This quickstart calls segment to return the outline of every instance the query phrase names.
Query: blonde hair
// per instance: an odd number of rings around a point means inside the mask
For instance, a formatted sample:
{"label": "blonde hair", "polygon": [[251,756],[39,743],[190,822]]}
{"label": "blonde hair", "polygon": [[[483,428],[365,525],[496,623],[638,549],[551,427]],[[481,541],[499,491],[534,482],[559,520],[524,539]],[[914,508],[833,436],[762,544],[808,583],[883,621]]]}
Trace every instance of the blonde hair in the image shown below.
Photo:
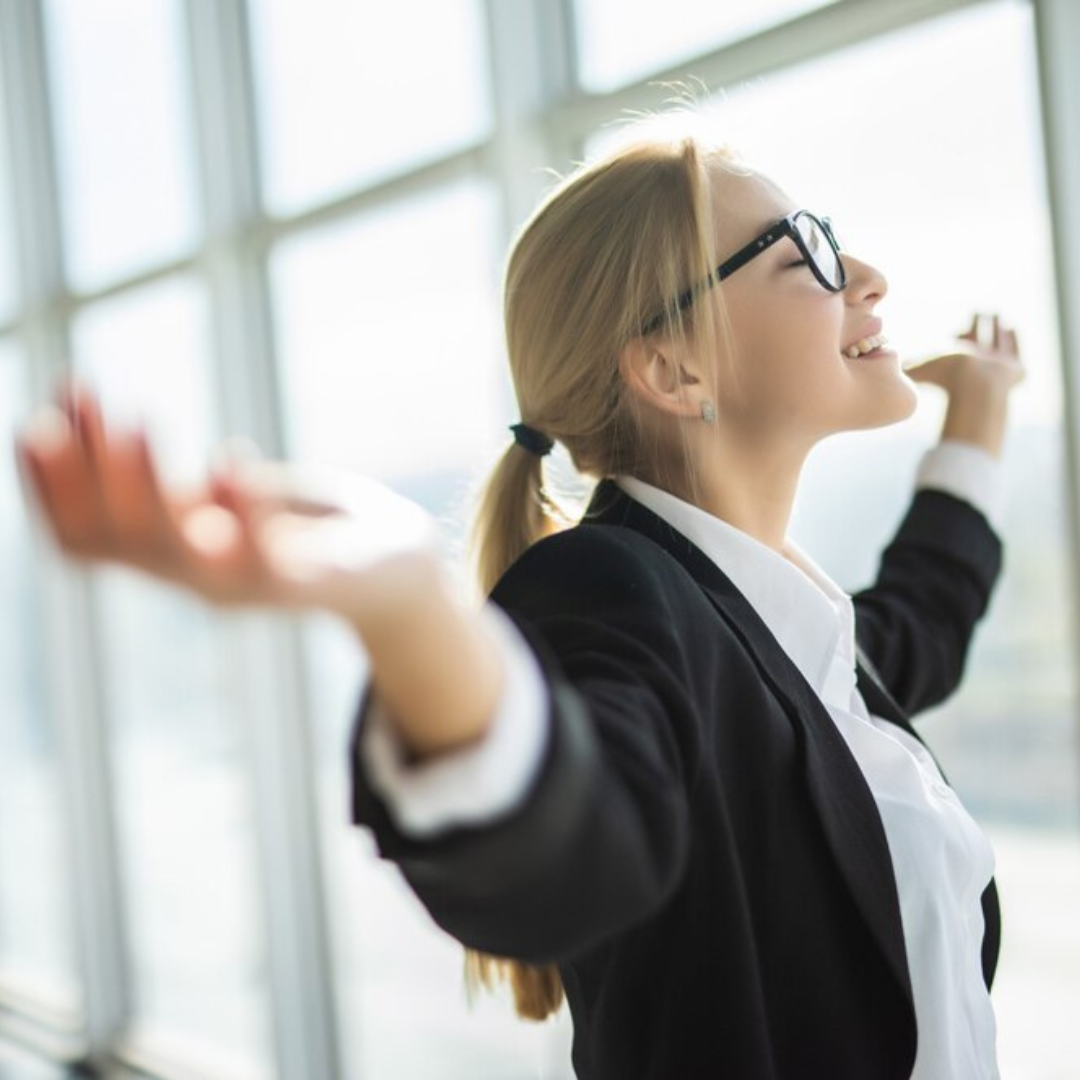
{"label": "blonde hair", "polygon": [[[676,470],[694,489],[695,478],[685,425],[678,425],[682,452],[665,461],[653,427],[645,423],[636,395],[628,390],[618,370],[621,351],[661,316],[658,331],[677,348],[693,343],[715,357],[720,339],[729,337],[718,287],[703,293],[684,310],[672,302],[687,290],[709,282],[716,264],[710,168],[733,166],[737,159],[728,147],[705,147],[692,137],[638,141],[572,173],[552,191],[521,230],[511,250],[504,286],[504,319],[510,367],[522,421],[563,444],[577,473],[595,480],[623,473],[638,474],[646,461],[655,470]],[[574,524],[573,516],[544,485],[542,459],[513,442],[495,465],[483,489],[471,536],[476,575],[485,596],[528,545]],[[536,966],[467,949],[465,976],[470,997],[480,984],[491,988],[497,978],[509,979],[519,1016],[543,1021],[560,1007],[565,996],[557,964]]]}

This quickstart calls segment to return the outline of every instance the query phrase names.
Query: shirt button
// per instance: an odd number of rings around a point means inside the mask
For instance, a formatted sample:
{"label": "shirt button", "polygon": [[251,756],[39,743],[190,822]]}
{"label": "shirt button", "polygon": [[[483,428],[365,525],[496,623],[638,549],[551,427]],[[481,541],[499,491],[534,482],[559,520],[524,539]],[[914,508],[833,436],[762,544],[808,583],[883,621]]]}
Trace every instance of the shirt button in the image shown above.
{"label": "shirt button", "polygon": [[948,800],[954,798],[954,793],[950,786],[935,778],[931,778],[931,785],[934,791],[941,797]]}

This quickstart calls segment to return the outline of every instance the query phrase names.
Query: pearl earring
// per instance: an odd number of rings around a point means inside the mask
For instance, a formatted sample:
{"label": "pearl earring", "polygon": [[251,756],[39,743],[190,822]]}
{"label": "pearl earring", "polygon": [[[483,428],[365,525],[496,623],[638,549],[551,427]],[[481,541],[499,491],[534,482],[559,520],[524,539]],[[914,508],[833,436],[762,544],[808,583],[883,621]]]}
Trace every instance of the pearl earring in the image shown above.
{"label": "pearl earring", "polygon": [[716,412],[715,407],[712,402],[705,401],[701,403],[701,417],[704,422],[710,424],[715,422],[716,418]]}

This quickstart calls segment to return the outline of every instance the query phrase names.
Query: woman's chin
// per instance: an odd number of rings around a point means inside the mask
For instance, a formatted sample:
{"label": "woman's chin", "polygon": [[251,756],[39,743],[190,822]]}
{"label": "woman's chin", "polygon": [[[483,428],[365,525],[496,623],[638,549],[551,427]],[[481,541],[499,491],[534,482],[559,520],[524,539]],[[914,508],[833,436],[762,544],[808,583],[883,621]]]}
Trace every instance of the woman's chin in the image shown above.
{"label": "woman's chin", "polygon": [[897,392],[889,398],[895,397],[895,403],[890,399],[890,408],[886,417],[882,419],[880,426],[901,422],[910,418],[916,411],[920,400],[916,385],[905,376],[897,380]]}
{"label": "woman's chin", "polygon": [[916,411],[920,400],[917,388],[914,381],[900,376],[874,388],[872,395],[860,395],[860,406],[850,426],[850,430],[867,430],[892,425],[909,419]]}

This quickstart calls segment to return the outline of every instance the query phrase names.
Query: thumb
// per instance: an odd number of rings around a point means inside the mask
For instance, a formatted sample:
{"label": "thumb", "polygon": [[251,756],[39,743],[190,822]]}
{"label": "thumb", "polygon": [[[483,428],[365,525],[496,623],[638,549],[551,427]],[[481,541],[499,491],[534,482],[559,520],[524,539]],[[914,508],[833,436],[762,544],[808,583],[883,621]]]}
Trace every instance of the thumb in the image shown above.
{"label": "thumb", "polygon": [[904,368],[904,372],[912,381],[941,385],[943,378],[943,357],[934,357],[929,359],[915,362],[911,365]]}

